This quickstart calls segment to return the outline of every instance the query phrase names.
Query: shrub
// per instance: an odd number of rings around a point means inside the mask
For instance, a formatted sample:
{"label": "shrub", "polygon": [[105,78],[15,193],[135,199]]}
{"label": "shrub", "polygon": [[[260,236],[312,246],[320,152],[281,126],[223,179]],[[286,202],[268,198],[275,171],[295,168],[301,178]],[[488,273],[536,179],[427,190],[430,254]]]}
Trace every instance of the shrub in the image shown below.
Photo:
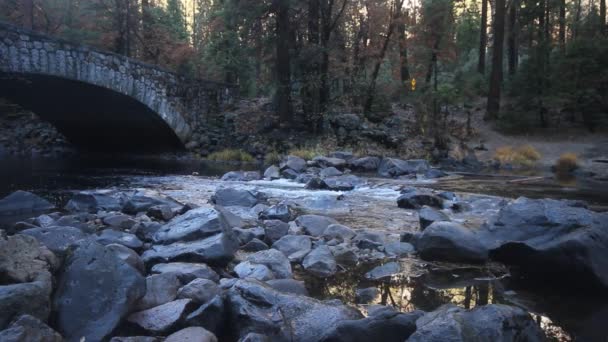
{"label": "shrub", "polygon": [[280,163],[282,158],[280,153],[279,153],[276,151],[272,151],[265,154],[264,161],[266,165],[271,165],[278,164]]}
{"label": "shrub", "polygon": [[318,147],[316,148],[303,148],[293,149],[288,152],[288,155],[291,155],[299,157],[305,160],[312,160],[315,156],[325,155],[324,151],[321,151]]}
{"label": "shrub", "polygon": [[211,153],[208,157],[209,160],[218,161],[224,161],[245,162],[254,162],[255,158],[248,153],[242,150],[238,149],[224,149],[224,150]]}
{"label": "shrub", "polygon": [[514,151],[512,147],[508,146],[505,146],[497,148],[494,154],[494,159],[498,160],[501,164],[511,163],[513,161]]}
{"label": "shrub", "polygon": [[541,157],[541,155],[533,146],[529,145],[525,145],[514,149],[510,146],[505,146],[497,148],[493,158],[497,160],[502,164],[511,163],[517,165],[529,167],[534,165]]}
{"label": "shrub", "polygon": [[568,173],[573,171],[578,168],[578,158],[576,154],[568,152],[561,155],[554,166],[554,170],[560,173]]}

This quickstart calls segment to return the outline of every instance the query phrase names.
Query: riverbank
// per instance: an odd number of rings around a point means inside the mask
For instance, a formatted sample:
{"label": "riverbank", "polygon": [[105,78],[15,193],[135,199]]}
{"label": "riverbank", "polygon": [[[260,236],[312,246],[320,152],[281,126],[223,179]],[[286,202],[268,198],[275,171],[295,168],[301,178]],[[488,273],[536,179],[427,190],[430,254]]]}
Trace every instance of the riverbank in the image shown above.
{"label": "riverbank", "polygon": [[[518,225],[520,230],[552,235],[551,241],[572,239],[571,234],[594,229],[596,219],[605,223],[605,217],[587,210],[581,202],[511,200],[496,196],[428,189],[438,174],[421,161],[381,161],[376,167],[390,178],[358,176],[346,172],[346,164],[334,157],[306,162],[293,157],[263,173],[229,172],[222,177],[142,174],[122,177],[118,182],[85,192],[66,192],[64,203],[33,202],[47,214],[28,213],[32,218],[15,225],[8,224],[2,244],[45,257],[46,266],[34,266],[17,252],[10,259],[27,265],[18,270],[7,269],[12,276],[0,288],[22,291],[35,282],[40,290],[34,306],[19,296],[6,295],[0,304],[12,300],[10,316],[26,313],[43,321],[65,336],[162,336],[192,333],[194,327],[204,328],[222,340],[235,340],[255,333],[279,339],[288,334],[295,340],[355,341],[362,336],[402,341],[433,340],[431,333],[441,332],[441,341],[451,333],[432,321],[438,318],[450,326],[506,337],[505,324],[532,341],[545,335],[555,340],[601,340],[606,333],[602,317],[608,304],[594,287],[607,269],[587,268],[554,259],[548,254],[536,256],[547,262],[533,270],[558,279],[550,287],[529,277],[530,270],[518,264],[514,251],[494,246],[487,234],[500,233],[500,221],[508,218],[507,226]],[[515,237],[542,254],[546,247],[527,241],[525,234]],[[602,254],[603,245],[587,246],[590,256]],[[50,333],[40,322],[34,330]],[[112,315],[102,315],[101,307],[111,309]],[[5,315],[2,329],[13,319]],[[17,319],[9,330],[24,324]],[[366,165],[353,159],[347,165]],[[28,270],[30,276],[20,276],[19,270]],[[89,272],[99,282],[88,282]],[[557,274],[548,265],[557,262]],[[13,198],[11,202],[15,209],[20,202]],[[23,235],[39,240],[46,248]],[[572,230],[572,222],[583,227]],[[55,281],[45,282],[49,274]],[[76,308],[73,299],[81,298]],[[501,235],[500,240],[515,238]],[[366,333],[358,337],[355,330]]]}

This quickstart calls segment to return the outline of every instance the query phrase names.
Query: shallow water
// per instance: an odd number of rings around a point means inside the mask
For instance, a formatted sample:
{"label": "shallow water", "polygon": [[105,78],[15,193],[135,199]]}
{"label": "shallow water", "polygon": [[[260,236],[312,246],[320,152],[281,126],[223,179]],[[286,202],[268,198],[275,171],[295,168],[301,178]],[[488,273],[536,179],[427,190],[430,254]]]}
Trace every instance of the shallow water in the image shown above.
{"label": "shallow water", "polygon": [[[372,229],[387,232],[389,239],[398,240],[401,232],[419,230],[417,211],[400,209],[395,203],[401,188],[413,185],[456,191],[474,192],[487,195],[459,193],[473,204],[473,210],[463,214],[452,214],[452,219],[474,228],[500,209],[505,199],[493,195],[516,197],[520,195],[591,200],[597,206],[608,206],[607,193],[601,188],[584,189],[577,185],[573,188],[545,181],[549,184],[509,183],[514,177],[460,177],[441,182],[393,180],[370,178],[367,182],[351,192],[312,191],[304,189],[303,185],[288,181],[220,182],[216,176],[239,167],[234,165],[152,158],[79,158],[61,161],[37,160],[30,161],[2,160],[0,179],[0,196],[18,189],[34,191],[61,204],[69,197],[70,190],[98,189],[136,190],[170,196],[179,201],[206,206],[216,189],[222,186],[261,190],[267,194],[270,202],[289,201],[303,212],[327,215],[355,229]],[[478,266],[455,264],[430,263],[414,258],[399,259],[402,271],[383,281],[372,281],[365,279],[364,274],[378,264],[389,260],[362,265],[355,269],[338,273],[335,277],[323,280],[308,276],[296,267],[296,275],[305,281],[312,296],[322,299],[337,298],[355,305],[355,289],[374,287],[378,289],[378,295],[371,303],[392,305],[401,311],[432,310],[448,302],[469,308],[488,303],[502,303],[516,305],[529,311],[554,341],[604,341],[608,333],[608,299],[599,299],[595,296],[589,297],[583,292],[551,292],[560,284],[541,284],[538,288],[500,265]],[[244,208],[228,208],[246,219],[255,220],[256,214]],[[364,312],[368,305],[359,305]],[[256,169],[250,165],[244,169]]]}

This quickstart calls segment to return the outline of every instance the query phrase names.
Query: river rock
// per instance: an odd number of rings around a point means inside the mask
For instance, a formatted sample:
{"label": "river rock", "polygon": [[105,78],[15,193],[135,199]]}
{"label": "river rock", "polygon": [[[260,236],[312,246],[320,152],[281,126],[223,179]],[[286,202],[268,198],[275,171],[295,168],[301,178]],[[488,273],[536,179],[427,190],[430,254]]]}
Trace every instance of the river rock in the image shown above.
{"label": "river rock", "polygon": [[256,333],[248,333],[248,334],[241,338],[238,342],[271,342],[271,341],[269,337],[265,335]]}
{"label": "river rock", "polygon": [[479,240],[478,236],[468,229],[457,223],[451,222],[435,222],[424,230],[419,236],[416,242],[416,248],[422,259],[427,260],[436,260],[458,262],[482,263],[488,260],[488,250]]}
{"label": "river rock", "polygon": [[542,280],[550,279],[557,280],[564,286],[608,289],[608,230],[606,226],[608,214],[593,212],[581,206],[578,202],[550,200],[533,200],[525,198],[519,198],[500,210],[496,217],[481,228],[478,235],[481,241],[492,250],[491,257],[508,264],[518,265],[527,276]]}
{"label": "river rock", "polygon": [[114,197],[108,194],[89,192],[82,192],[74,195],[69,201],[65,207],[65,209],[71,212],[84,212],[95,213],[101,210],[108,211],[122,211],[123,203],[121,199]]}
{"label": "river rock", "polygon": [[56,207],[46,200],[32,193],[23,191],[16,191],[0,200],[0,222],[12,220],[14,222],[22,218],[31,217],[41,213],[47,212],[54,209]]}
{"label": "river rock", "polygon": [[259,213],[259,220],[279,220],[285,222],[289,222],[292,217],[292,212],[289,206],[285,204],[278,204],[270,207],[266,209]]}
{"label": "river rock", "polygon": [[350,240],[356,236],[356,232],[350,228],[346,226],[339,224],[332,224],[327,227],[323,233],[323,237],[328,240],[335,239],[341,241],[345,241]]}
{"label": "river rock", "polygon": [[346,160],[338,158],[330,157],[316,156],[318,157],[313,158],[312,162],[316,165],[322,168],[328,168],[332,167],[337,169],[341,169],[345,167],[347,164]]}
{"label": "river rock", "polygon": [[368,287],[370,288],[357,289],[355,292],[355,300],[357,304],[369,304],[373,302],[378,296],[381,292],[375,287]]}
{"label": "river rock", "polygon": [[273,273],[276,279],[292,278],[293,277],[291,265],[289,261],[285,255],[281,252],[275,249],[268,249],[270,250],[261,251],[248,256],[246,259],[248,261],[255,264],[261,264],[267,266]]}
{"label": "river rock", "polygon": [[266,281],[267,284],[274,289],[280,292],[290,294],[309,296],[309,294],[306,288],[304,281],[300,281],[292,279],[274,279]]}
{"label": "river rock", "polygon": [[225,319],[225,310],[224,301],[220,295],[218,295],[213,298],[188,315],[186,319],[186,324],[190,326],[200,326],[214,333],[219,335],[220,331],[224,325]]}
{"label": "river rock", "polygon": [[140,222],[131,229],[131,233],[133,233],[139,238],[144,241],[148,242],[152,242],[156,233],[164,226],[157,222]]}
{"label": "river rock", "polygon": [[368,172],[377,171],[380,164],[380,158],[376,157],[364,157],[362,158],[354,159],[349,162],[349,167],[354,170],[359,171]]}
{"label": "river rock", "polygon": [[320,177],[324,178],[331,177],[340,176],[344,173],[334,167],[329,167],[322,169],[319,174],[321,176]]}
{"label": "river rock", "polygon": [[124,230],[128,230],[132,228],[137,222],[129,216],[124,214],[112,214],[103,218],[103,223],[109,226],[120,229]]}
{"label": "river rock", "polygon": [[261,176],[259,172],[257,171],[232,171],[225,174],[221,177],[221,181],[237,181],[246,182],[256,180],[260,180]]}
{"label": "river rock", "polygon": [[248,278],[252,278],[257,280],[264,281],[274,279],[274,275],[272,271],[266,266],[262,264],[257,264],[249,261],[245,261],[238,264],[234,269],[239,278],[243,279]]}
{"label": "river rock", "polygon": [[366,279],[377,281],[378,280],[385,280],[390,279],[390,277],[401,272],[401,268],[398,262],[390,262],[383,265],[375,267],[364,275]]}
{"label": "river rock", "polygon": [[378,174],[383,177],[396,177],[404,175],[413,174],[422,174],[429,170],[430,166],[426,160],[402,160],[394,158],[383,158],[378,168]]}
{"label": "river rock", "polygon": [[292,170],[297,173],[301,173],[305,170],[307,165],[305,160],[299,157],[290,155],[286,159],[281,165],[280,167],[281,171],[288,169]]}
{"label": "river rock", "polygon": [[278,220],[267,220],[263,222],[265,232],[265,236],[267,240],[271,243],[273,243],[281,238],[287,234],[289,229],[289,225],[285,222]]}
{"label": "river rock", "polygon": [[112,342],[162,342],[163,340],[164,339],[158,337],[142,336],[130,336],[128,337],[114,337],[109,341]]}
{"label": "river rock", "polygon": [[55,219],[48,215],[44,214],[39,216],[34,219],[34,224],[39,227],[46,227],[53,226],[55,222]]}
{"label": "river rock", "polygon": [[356,186],[364,183],[364,181],[358,177],[354,175],[343,175],[341,176],[327,177],[323,179],[323,183],[324,182],[327,189],[334,191],[349,191],[353,190]]}
{"label": "river rock", "polygon": [[248,252],[256,252],[264,250],[269,249],[268,245],[262,241],[256,238],[254,238],[246,244],[241,247],[241,250]]}
{"label": "river rock", "polygon": [[385,237],[383,233],[373,231],[369,230],[364,230],[366,231],[361,231],[354,237],[353,241],[359,248],[364,249],[376,249],[380,247],[384,244]]}
{"label": "river rock", "polygon": [[288,259],[292,260],[291,256],[296,253],[306,253],[310,252],[312,244],[310,237],[299,235],[287,235],[276,241],[271,247],[280,251],[288,257]]}
{"label": "river rock", "polygon": [[64,338],[48,326],[45,323],[34,317],[29,315],[22,315],[16,320],[6,329],[0,332],[0,341],[7,342],[26,342],[30,341],[35,342],[62,342]]}
{"label": "river rock", "polygon": [[247,190],[228,188],[221,188],[216,191],[211,200],[216,204],[222,206],[241,206],[250,208],[254,206],[260,202],[265,200],[265,196],[263,193]]}
{"label": "river rock", "polygon": [[221,233],[198,241],[182,242],[178,242],[168,245],[155,245],[149,250],[143,253],[142,258],[146,264],[151,263],[175,261],[184,261],[199,262],[217,265],[225,265],[232,260],[239,246],[238,240],[231,231]]}
{"label": "river rock", "polygon": [[265,170],[264,174],[264,178],[267,179],[273,180],[278,179],[281,177],[280,174],[280,168],[274,165],[272,165]]}
{"label": "river rock", "polygon": [[30,282],[36,280],[51,281],[51,274],[59,267],[59,262],[55,255],[46,247],[38,242],[34,237],[27,235],[17,235],[5,237],[0,234],[0,284],[21,283]]}
{"label": "river rock", "polygon": [[174,211],[172,209],[169,205],[163,204],[162,205],[158,205],[150,207],[146,213],[148,217],[163,221],[168,221],[172,219],[175,215]]}
{"label": "river rock", "polygon": [[287,179],[296,180],[299,176],[300,174],[297,172],[289,168],[288,168],[281,171],[281,175],[282,177]]}
{"label": "river rock", "polygon": [[213,208],[208,208],[202,207],[190,211],[174,218],[162,227],[154,236],[154,241],[163,244],[167,244],[179,241],[189,241],[202,239],[214,235],[218,234],[229,229],[221,213],[217,210]]}
{"label": "river rock", "polygon": [[316,215],[303,215],[298,217],[295,221],[297,225],[303,228],[305,233],[312,236],[320,236],[324,233],[328,226],[333,224],[337,224],[338,222],[332,218],[324,216]]}
{"label": "river rock", "polygon": [[416,322],[416,331],[409,337],[408,342],[441,342],[490,341],[523,341],[536,342],[545,341],[546,337],[540,328],[527,313],[520,308],[497,304],[481,306],[469,311],[465,309],[450,304],[442,306],[438,309],[423,316]]}
{"label": "river rock", "polygon": [[197,263],[175,262],[173,263],[163,263],[154,265],[151,270],[152,273],[175,273],[182,283],[186,284],[197,278],[207,279],[216,282],[218,282],[220,278],[218,274],[214,270],[204,263]]}
{"label": "river rock", "polygon": [[180,288],[177,294],[177,298],[182,299],[192,299],[194,303],[203,304],[211,300],[221,292],[217,284],[211,280],[198,278],[192,281]]}
{"label": "river rock", "polygon": [[419,218],[421,231],[425,229],[434,222],[450,221],[449,217],[444,213],[438,210],[436,210],[425,205],[419,212]]}
{"label": "river rock", "polygon": [[358,263],[358,259],[357,248],[346,244],[341,244],[336,246],[330,246],[333,255],[337,263],[345,268],[349,268],[354,266]]}
{"label": "river rock", "polygon": [[404,194],[400,196],[397,200],[398,205],[400,208],[411,209],[419,209],[424,206],[428,206],[436,208],[443,208],[443,199],[439,197],[429,193],[424,193],[416,191],[412,191]]}
{"label": "river rock", "polygon": [[139,271],[143,274],[145,273],[145,269],[144,264],[139,255],[133,250],[123,245],[119,244],[110,244],[105,247],[114,253],[118,258],[131,266]]}
{"label": "river rock", "polygon": [[127,321],[136,325],[154,334],[167,333],[173,330],[184,320],[186,316],[193,308],[192,300],[188,299],[180,299],[142,311],[136,312],[127,317]]}
{"label": "river rock", "polygon": [[415,249],[413,245],[409,243],[397,241],[393,241],[384,243],[384,250],[386,254],[390,256],[401,257],[414,253]]}
{"label": "river rock", "polygon": [[84,233],[79,229],[72,227],[65,227],[51,226],[53,227],[37,228],[28,229],[21,231],[21,234],[28,235],[34,237],[54,253],[59,256],[63,256],[65,254],[69,247],[75,245],[77,242],[90,237],[90,235]]}
{"label": "river rock", "polygon": [[167,337],[163,342],[185,342],[183,341],[192,342],[216,342],[218,341],[215,335],[211,332],[201,327],[188,327],[172,334]]}
{"label": "river rock", "polygon": [[144,310],[158,306],[172,301],[176,299],[178,290],[181,284],[175,273],[162,273],[149,276],[146,279],[146,291],[145,296],[140,299],[136,304],[134,310]]}
{"label": "river rock", "polygon": [[67,258],[63,273],[59,278],[57,290],[54,297],[57,323],[60,332],[69,341],[77,341],[83,337],[91,341],[101,341],[111,333],[128,313],[132,307],[146,292],[146,286],[144,278],[133,268],[118,258],[110,249],[92,241],[85,241]]}
{"label": "river rock", "polygon": [[168,198],[154,197],[140,195],[136,195],[129,198],[126,202],[122,210],[126,214],[134,215],[140,212],[146,212],[152,207],[159,205],[167,205],[171,207],[171,208],[180,209],[184,206],[174,200]]}
{"label": "river rock", "polygon": [[319,246],[310,252],[303,260],[302,265],[306,271],[316,276],[321,278],[325,278],[329,277],[333,275],[337,272],[337,264],[328,246]]}
{"label": "river rock", "polygon": [[143,247],[143,242],[137,238],[134,234],[127,233],[110,229],[105,229],[96,239],[98,243],[105,245],[114,244],[120,244],[132,249],[138,250]]}
{"label": "river rock", "polygon": [[340,321],[357,319],[361,318],[361,314],[357,311],[344,305],[338,304],[328,304],[308,297],[289,294],[279,292],[264,284],[253,280],[238,280],[227,292],[227,304],[230,315],[228,324],[233,327],[234,341],[252,332],[266,335],[272,340],[282,341],[287,340],[297,342],[317,341],[321,339],[323,334],[327,332]]}
{"label": "river rock", "polygon": [[375,315],[358,320],[347,320],[341,321],[326,334],[321,341],[326,342],[366,342],[371,341],[394,342],[403,342],[416,331],[416,322],[424,313],[420,311],[405,313],[387,311],[383,311]]}
{"label": "river rock", "polygon": [[53,289],[50,279],[40,280],[24,283],[0,286],[0,330],[5,327],[15,318],[21,315],[25,314],[33,316],[43,321],[47,320],[51,311],[50,298]]}

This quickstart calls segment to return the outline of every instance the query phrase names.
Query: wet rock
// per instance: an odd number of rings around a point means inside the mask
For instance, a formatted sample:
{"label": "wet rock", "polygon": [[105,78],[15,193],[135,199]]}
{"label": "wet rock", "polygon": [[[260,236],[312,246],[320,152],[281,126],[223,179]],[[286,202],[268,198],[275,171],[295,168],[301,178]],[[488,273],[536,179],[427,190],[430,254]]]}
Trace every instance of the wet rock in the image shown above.
{"label": "wet rock", "polygon": [[546,339],[541,329],[532,319],[529,314],[519,308],[496,304],[477,307],[470,311],[451,305],[445,305],[434,311],[426,314],[416,322],[417,328],[408,340],[412,342],[425,341],[423,342],[447,341],[462,342],[475,340],[480,341],[527,341],[531,342],[542,341]]}
{"label": "wet rock", "polygon": [[136,325],[154,334],[167,333],[173,331],[182,322],[193,307],[193,302],[189,299],[180,299],[146,310],[137,312],[132,314],[127,317],[127,321]]}
{"label": "wet rock", "polygon": [[19,283],[30,282],[36,280],[40,280],[51,281],[51,274],[59,267],[59,262],[53,253],[33,237],[26,235],[18,235],[3,237],[0,233],[0,284]]}
{"label": "wet rock", "polygon": [[438,194],[438,196],[446,200],[451,201],[456,201],[458,198],[454,192],[447,191],[443,191]]}
{"label": "wet rock", "polygon": [[267,179],[273,180],[281,178],[280,171],[279,167],[273,165],[269,167],[268,167],[264,173],[264,178]]}
{"label": "wet rock", "polygon": [[371,280],[385,280],[390,279],[390,277],[401,272],[401,268],[398,262],[390,262],[383,265],[375,267],[370,271],[365,274],[365,278]]}
{"label": "wet rock", "polygon": [[57,328],[67,340],[79,340],[82,336],[91,341],[100,341],[109,335],[126,315],[136,301],[143,297],[146,291],[145,281],[138,271],[115,256],[111,250],[93,241],[87,241],[80,244],[78,248],[67,258],[63,274],[59,278],[57,290],[54,297],[54,306],[56,310]]}
{"label": "wet rock", "polygon": [[391,256],[402,257],[414,253],[415,249],[413,245],[409,243],[397,241],[389,242],[384,244],[384,250],[387,255]]}
{"label": "wet rock", "polygon": [[261,212],[260,211],[259,218],[261,220],[279,220],[285,222],[289,222],[292,217],[292,213],[288,205],[284,204],[278,204],[272,206]]}
{"label": "wet rock", "polygon": [[298,178],[300,174],[297,172],[291,169],[288,168],[281,171],[281,175],[283,178],[290,179],[294,180]]}
{"label": "wet rock", "polygon": [[268,220],[264,221],[265,235],[268,242],[273,243],[281,238],[287,234],[289,229],[289,225],[285,222],[278,220]]}
{"label": "wet rock", "polygon": [[45,323],[34,317],[29,315],[22,315],[12,323],[10,325],[7,329],[0,331],[0,341],[7,342],[26,342],[30,341],[34,342],[62,342],[64,338],[48,326]]}
{"label": "wet rock", "polygon": [[430,166],[426,160],[403,160],[392,158],[383,158],[378,168],[378,174],[383,177],[396,177],[404,175],[413,174],[423,174],[429,170]]}
{"label": "wet rock", "polygon": [[339,169],[344,168],[347,164],[346,160],[338,158],[330,157],[325,157],[320,156],[313,158],[313,163],[317,165],[322,168],[329,168],[331,167]]}
{"label": "wet rock", "polygon": [[488,249],[481,243],[476,235],[468,229],[456,223],[450,222],[436,222],[426,228],[416,241],[416,248],[422,259],[427,260],[437,260],[459,262],[484,263],[488,258]]}
{"label": "wet rock", "polygon": [[327,185],[322,178],[312,176],[306,181],[306,185],[305,188],[309,190],[321,190],[328,189]]}
{"label": "wet rock", "polygon": [[239,246],[238,240],[231,231],[229,233],[225,232],[197,241],[185,242],[178,242],[168,245],[155,245],[149,250],[143,253],[142,258],[146,264],[151,263],[175,261],[183,261],[200,262],[215,265],[225,265],[234,258],[234,254]]}
{"label": "wet rock", "polygon": [[298,217],[295,221],[297,225],[303,228],[305,233],[312,236],[320,236],[324,233],[328,226],[339,223],[337,221],[329,217],[317,215],[303,215]]}
{"label": "wet rock", "polygon": [[434,222],[450,221],[449,217],[441,211],[425,206],[419,212],[419,218],[421,231],[425,229]]}
{"label": "wet rock", "polygon": [[330,177],[340,176],[344,173],[334,167],[327,167],[320,171],[319,175],[323,178]]}
{"label": "wet rock", "polygon": [[264,250],[269,249],[269,246],[261,240],[254,238],[246,244],[241,247],[241,250],[248,252],[255,252]]}
{"label": "wet rock", "polygon": [[281,171],[283,171],[288,169],[293,171],[297,173],[301,173],[305,170],[307,165],[305,160],[299,157],[290,155],[287,158],[283,163],[282,162],[280,167]]}
{"label": "wet rock", "polygon": [[156,243],[166,244],[181,241],[189,241],[203,239],[220,233],[229,231],[232,233],[225,216],[217,209],[201,207],[190,211],[173,219],[166,224],[155,234],[154,239]]}
{"label": "wet rock", "polygon": [[192,299],[194,303],[202,304],[206,303],[212,299],[216,296],[220,294],[220,290],[217,284],[211,280],[198,278],[192,281],[181,288],[179,290],[177,294],[177,298],[182,299]]}
{"label": "wet rock", "polygon": [[306,271],[318,277],[325,278],[329,277],[333,275],[337,272],[337,264],[328,246],[319,246],[310,252],[303,260],[302,265]]}
{"label": "wet rock", "polygon": [[165,340],[165,342],[182,342],[186,341],[191,342],[216,342],[218,341],[215,335],[211,332],[201,327],[188,327],[172,334],[168,336]]}
{"label": "wet rock", "polygon": [[17,191],[0,200],[0,221],[9,220],[17,221],[20,218],[29,217],[52,210],[56,207],[46,200],[32,193],[23,191]]}
{"label": "wet rock", "polygon": [[426,206],[437,208],[443,208],[443,200],[439,197],[429,193],[423,193],[414,191],[412,192],[408,192],[400,196],[397,200],[398,205],[400,208],[411,209],[419,209]]}
{"label": "wet rock", "polygon": [[0,329],[5,327],[15,318],[21,315],[25,314],[33,316],[43,321],[47,320],[51,311],[50,296],[53,289],[49,279],[17,284],[0,286]]}
{"label": "wet rock", "polygon": [[175,215],[172,209],[169,205],[155,205],[157,206],[152,206],[145,214],[151,218],[152,218],[163,221],[168,221],[172,219]]}
{"label": "wet rock", "polygon": [[265,282],[274,289],[280,292],[290,294],[309,296],[309,294],[307,290],[304,282],[292,279],[276,279],[272,280],[269,280]]}
{"label": "wet rock", "polygon": [[339,224],[332,224],[327,227],[323,233],[323,237],[328,240],[335,239],[340,241],[344,241],[351,240],[356,234],[352,229],[346,226]]}
{"label": "wet rock", "polygon": [[416,322],[424,313],[420,311],[416,311],[408,313],[402,313],[385,311],[375,315],[359,320],[347,320],[339,322],[334,328],[327,333],[321,341],[326,342],[364,342],[371,341],[394,342],[404,342],[416,329]]}
{"label": "wet rock", "polygon": [[181,204],[173,200],[168,198],[153,197],[138,195],[136,195],[129,198],[126,202],[122,210],[124,213],[134,215],[140,212],[146,212],[152,207],[159,205],[167,205],[177,210],[182,208]]}
{"label": "wet rock", "polygon": [[301,173],[303,174],[299,174],[295,179],[295,182],[302,184],[308,184],[311,180],[319,178],[312,173]]}
{"label": "wet rock", "polygon": [[261,176],[259,172],[255,171],[232,171],[223,175],[221,178],[222,181],[239,181],[246,182],[256,180],[260,180]]}
{"label": "wet rock", "polygon": [[346,306],[338,304],[328,304],[308,297],[282,293],[273,289],[262,283],[249,280],[238,280],[227,292],[227,304],[230,314],[228,323],[234,328],[233,334],[235,340],[252,332],[267,335],[271,340],[310,341],[317,341],[321,339],[322,335],[342,320],[357,319],[362,316],[359,312]]}
{"label": "wet rock", "polygon": [[439,178],[446,177],[448,174],[439,169],[432,168],[424,172],[424,178],[430,179],[434,179]]}
{"label": "wet rock", "polygon": [[77,242],[90,237],[90,235],[84,233],[79,229],[71,227],[61,227],[53,226],[55,227],[36,228],[28,229],[21,231],[21,234],[28,235],[34,237],[54,253],[59,256],[63,256],[70,246],[74,246]]}
{"label": "wet rock", "polygon": [[327,189],[334,191],[349,191],[353,190],[356,186],[364,183],[364,181],[358,177],[353,175],[342,175],[344,176],[328,177],[323,180]]}
{"label": "wet rock", "polygon": [[219,275],[214,270],[204,263],[194,263],[177,262],[173,263],[157,264],[152,267],[151,272],[154,273],[175,273],[182,283],[186,284],[197,278],[207,279],[215,282],[219,282]]}
{"label": "wet rock", "polygon": [[175,273],[163,273],[149,276],[146,279],[146,291],[145,296],[140,299],[136,304],[134,308],[136,310],[144,310],[158,306],[172,301],[176,299],[178,290],[181,284]]}
{"label": "wet rock", "polygon": [[124,230],[128,230],[132,228],[136,223],[130,216],[122,214],[113,214],[107,216],[103,218],[103,223],[109,226],[120,229]]}
{"label": "wet rock", "polygon": [[491,257],[508,264],[517,265],[529,277],[546,280],[547,279],[559,280],[560,284],[565,287],[608,288],[608,264],[605,257],[608,253],[608,232],[606,225],[608,214],[594,212],[582,207],[577,202],[549,200],[533,200],[525,198],[519,198],[500,210],[496,217],[478,231],[478,235],[483,244],[491,249]]}
{"label": "wet rock", "polygon": [[225,317],[225,310],[224,301],[221,296],[218,295],[213,298],[188,315],[186,319],[186,324],[190,326],[200,326],[218,335],[219,336],[220,330],[224,325]]}
{"label": "wet rock", "polygon": [[139,271],[143,274],[145,273],[145,268],[143,262],[137,253],[133,250],[123,245],[117,244],[110,244],[105,247],[114,253],[118,258],[131,266]]}
{"label": "wet rock", "polygon": [[378,168],[380,164],[380,158],[374,157],[364,157],[349,161],[350,168],[357,171],[370,172],[374,171],[375,172]]}
{"label": "wet rock", "polygon": [[291,256],[296,253],[303,253],[307,254],[311,249],[312,244],[310,237],[299,235],[287,235],[276,241],[271,247],[280,251],[292,261],[294,261]]}
{"label": "wet rock", "polygon": [[143,247],[143,242],[140,240],[133,234],[122,232],[111,229],[105,229],[96,239],[96,241],[104,245],[113,244],[120,244],[132,249],[138,250]]}
{"label": "wet rock", "polygon": [[238,264],[234,269],[239,278],[243,279],[248,278],[252,278],[257,280],[264,281],[274,279],[274,275],[272,271],[266,266],[262,264],[258,264],[247,261],[245,261]]}
{"label": "wet rock", "polygon": [[290,262],[283,253],[275,249],[268,249],[270,250],[261,251],[248,256],[246,260],[252,263],[257,264],[261,264],[266,266],[272,271],[276,279],[292,278],[293,276]]}
{"label": "wet rock", "polygon": [[355,295],[355,300],[357,304],[367,304],[371,303],[377,298],[380,293],[378,289],[375,287],[368,287],[370,288],[358,289],[356,290]]}
{"label": "wet rock", "polygon": [[121,211],[123,204],[120,199],[103,193],[81,192],[73,196],[67,204],[65,208],[67,211],[74,212],[84,212],[95,213],[101,210],[108,211]]}
{"label": "wet rock", "polygon": [[223,188],[217,190],[211,200],[216,204],[222,206],[241,206],[250,208],[254,206],[265,199],[265,194],[253,191],[229,188]]}

